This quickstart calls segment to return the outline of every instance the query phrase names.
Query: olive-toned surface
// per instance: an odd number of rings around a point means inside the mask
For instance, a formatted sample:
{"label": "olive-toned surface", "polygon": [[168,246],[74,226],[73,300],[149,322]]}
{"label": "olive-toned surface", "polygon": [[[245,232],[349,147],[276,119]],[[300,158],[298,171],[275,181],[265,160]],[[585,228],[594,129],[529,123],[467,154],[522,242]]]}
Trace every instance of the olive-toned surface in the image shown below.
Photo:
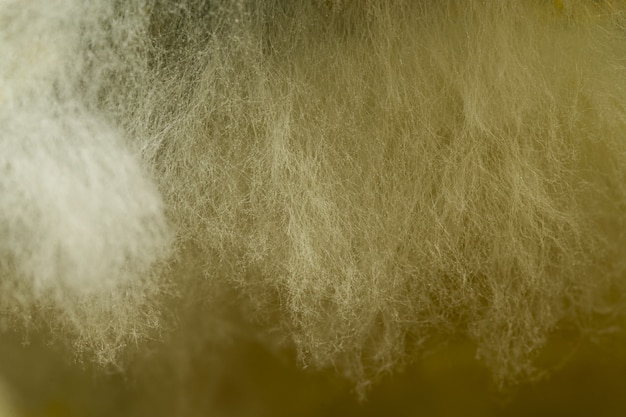
{"label": "olive-toned surface", "polygon": [[622,359],[596,346],[579,346],[576,351],[564,340],[549,346],[550,362],[557,365],[567,357],[567,361],[549,377],[532,384],[524,384],[507,393],[494,391],[488,372],[482,364],[474,359],[474,346],[460,342],[433,354],[427,355],[404,371],[384,378],[371,388],[365,400],[360,402],[347,384],[330,374],[320,374],[296,369],[290,361],[265,350],[257,344],[242,344],[230,347],[219,353],[219,360],[209,360],[216,352],[200,351],[193,361],[193,369],[185,379],[176,380],[176,372],[165,363],[150,363],[163,378],[143,377],[136,378],[117,374],[107,376],[88,368],[83,369],[62,359],[61,352],[33,341],[26,347],[14,340],[5,344],[0,352],[0,372],[10,393],[19,417],[154,416],[310,417],[335,416],[464,416],[530,416],[544,417],[623,416],[626,412],[626,365]]}

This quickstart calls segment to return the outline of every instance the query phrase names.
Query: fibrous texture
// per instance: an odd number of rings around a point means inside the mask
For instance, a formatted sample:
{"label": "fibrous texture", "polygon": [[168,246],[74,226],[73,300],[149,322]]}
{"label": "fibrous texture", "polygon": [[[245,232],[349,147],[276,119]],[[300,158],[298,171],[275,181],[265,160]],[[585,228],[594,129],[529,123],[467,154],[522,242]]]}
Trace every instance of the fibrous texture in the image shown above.
{"label": "fibrous texture", "polygon": [[[79,12],[82,3],[65,1],[43,6],[38,2],[8,2],[2,5],[2,46],[3,55],[0,106],[0,259],[1,287],[0,306],[6,318],[33,324],[36,316],[43,316],[55,332],[71,336],[78,349],[95,352],[103,363],[112,361],[122,346],[144,334],[157,318],[146,301],[151,294],[160,292],[153,266],[166,257],[170,240],[162,199],[146,168],[125,141],[123,131],[89,109],[86,101],[73,91],[78,78],[74,67],[87,66],[80,47],[80,26],[86,23]],[[42,25],[50,30],[39,34]],[[60,14],[47,14],[54,9]]]}
{"label": "fibrous texture", "polygon": [[[620,2],[465,1],[193,1],[80,2],[59,0],[59,5],[74,5],[78,16],[71,25],[31,24],[26,27],[69,37],[33,53],[34,59],[52,62],[50,69],[7,76],[11,95],[24,78],[42,84],[23,102],[3,101],[3,175],[0,225],[10,231],[2,245],[3,281],[17,288],[3,297],[28,303],[45,289],[78,295],[110,282],[114,294],[130,294],[130,303],[157,283],[151,264],[165,258],[166,234],[160,199],[176,237],[179,264],[192,254],[201,274],[169,277],[174,285],[217,303],[231,303],[214,294],[237,294],[241,309],[269,335],[296,347],[303,364],[334,368],[361,383],[414,357],[416,352],[457,335],[471,336],[499,383],[532,374],[532,360],[555,328],[567,324],[586,332],[606,325],[612,329],[624,323],[626,187],[626,45],[625,8]],[[0,5],[0,21],[23,7],[14,1]],[[2,43],[14,47],[22,37],[2,28]],[[99,334],[108,324],[96,318],[85,337]],[[82,255],[89,236],[95,236],[88,256]],[[81,64],[67,72],[65,68],[70,57]],[[11,61],[31,70],[22,56]],[[61,297],[61,309],[73,307]]]}

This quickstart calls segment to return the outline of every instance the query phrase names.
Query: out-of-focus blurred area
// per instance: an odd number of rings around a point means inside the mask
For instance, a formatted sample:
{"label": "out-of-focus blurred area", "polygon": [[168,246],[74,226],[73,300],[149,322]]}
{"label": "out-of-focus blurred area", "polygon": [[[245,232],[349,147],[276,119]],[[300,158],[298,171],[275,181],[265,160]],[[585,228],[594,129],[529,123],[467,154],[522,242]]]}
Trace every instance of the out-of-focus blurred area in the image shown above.
{"label": "out-of-focus blurred area", "polygon": [[269,351],[256,342],[238,343],[218,350],[199,350],[188,361],[191,368],[183,378],[162,360],[144,359],[134,372],[104,374],[88,365],[70,362],[58,347],[47,345],[34,334],[26,344],[22,336],[8,335],[0,347],[0,371],[3,381],[0,396],[0,416],[6,417],[153,416],[255,416],[259,417],[302,416],[535,416],[591,416],[616,417],[626,415],[626,365],[614,348],[609,352],[596,345],[587,344],[576,346],[564,339],[548,345],[543,359],[554,366],[554,373],[533,383],[501,391],[494,389],[487,370],[474,356],[475,347],[469,342],[450,343],[446,348],[424,356],[401,372],[382,378],[368,390],[366,398],[360,401],[350,386],[331,373],[317,373],[296,368],[293,361]]}

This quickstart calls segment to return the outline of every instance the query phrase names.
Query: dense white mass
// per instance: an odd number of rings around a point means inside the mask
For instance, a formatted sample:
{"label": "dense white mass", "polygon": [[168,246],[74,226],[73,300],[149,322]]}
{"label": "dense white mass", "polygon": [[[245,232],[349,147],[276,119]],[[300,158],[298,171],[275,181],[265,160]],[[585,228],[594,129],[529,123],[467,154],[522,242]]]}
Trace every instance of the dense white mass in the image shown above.
{"label": "dense white mass", "polygon": [[[138,318],[155,314],[144,314],[149,298],[160,291],[155,266],[165,261],[170,251],[171,239],[162,198],[145,164],[127,142],[127,134],[103,115],[89,109],[76,84],[80,73],[87,66],[82,47],[81,27],[87,20],[83,16],[88,10],[81,1],[62,1],[52,2],[21,1],[2,3],[2,52],[0,102],[0,234],[1,307],[7,319],[30,322],[33,314],[42,315],[51,327],[71,336],[79,349],[85,348],[97,354],[103,362],[114,360],[119,346],[149,325]],[[90,13],[102,12],[99,7]]]}

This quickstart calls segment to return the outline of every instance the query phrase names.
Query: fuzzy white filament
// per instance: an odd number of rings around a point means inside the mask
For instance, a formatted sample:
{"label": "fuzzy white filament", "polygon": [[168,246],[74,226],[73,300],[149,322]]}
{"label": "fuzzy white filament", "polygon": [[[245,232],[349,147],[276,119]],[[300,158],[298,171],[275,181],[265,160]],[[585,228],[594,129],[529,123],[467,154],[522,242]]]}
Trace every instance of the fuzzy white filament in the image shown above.
{"label": "fuzzy white filament", "polygon": [[[215,297],[215,288],[228,288],[242,300],[241,310],[297,349],[303,362],[338,369],[358,382],[400,366],[426,346],[459,334],[472,338],[500,383],[531,375],[533,359],[557,325],[570,325],[586,333],[607,323],[593,318],[601,311],[613,323],[624,323],[626,220],[626,91],[624,6],[613,2],[582,2],[576,6],[531,1],[405,1],[329,2],[149,0],[83,2],[76,0],[5,2],[0,3],[0,43],[8,58],[1,63],[0,116],[0,216],[3,305],[51,304],[90,345],[117,346],[119,335],[141,324],[146,315],[132,316],[165,279],[216,304],[232,302]],[[152,265],[167,259],[167,222],[174,226],[179,259],[192,259],[202,272],[180,277],[154,271]],[[113,314],[117,324],[112,327],[106,314]]]}

